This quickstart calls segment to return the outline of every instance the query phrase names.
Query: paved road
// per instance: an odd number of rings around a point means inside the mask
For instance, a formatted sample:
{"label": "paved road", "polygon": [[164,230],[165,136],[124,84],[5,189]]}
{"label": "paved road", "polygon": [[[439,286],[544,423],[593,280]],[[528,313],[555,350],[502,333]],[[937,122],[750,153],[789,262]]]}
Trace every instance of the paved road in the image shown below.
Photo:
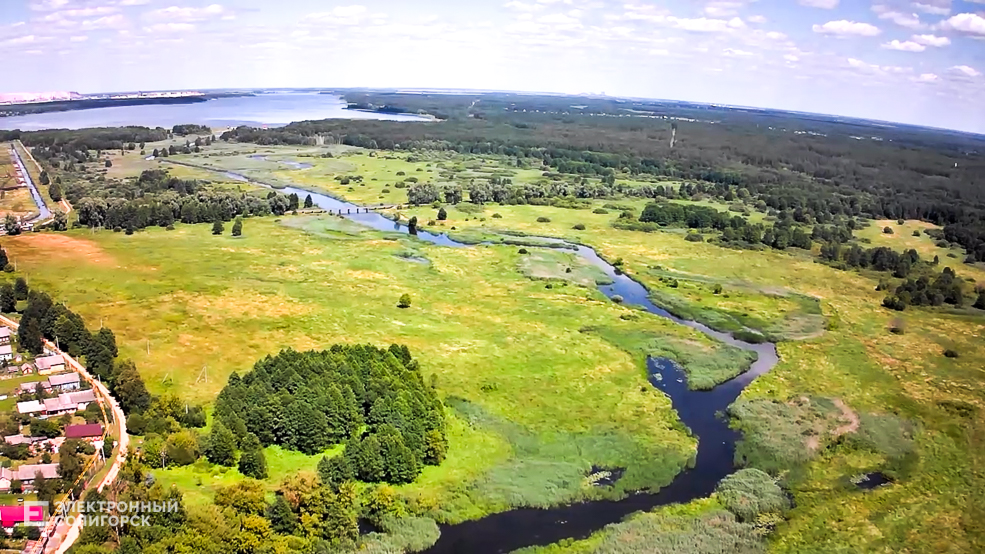
{"label": "paved road", "polygon": [[[72,357],[56,348],[55,344],[45,340],[45,348],[62,355],[68,367],[80,374],[83,379],[91,384],[93,388],[113,414],[114,424],[117,428],[119,439],[119,452],[106,475],[98,485],[96,490],[101,491],[115,480],[126,459],[129,443],[129,438],[126,432],[126,416],[116,400],[105,385],[88,373],[86,369]],[[57,548],[56,553],[61,554],[68,550],[77,539],[81,530],[81,518],[77,518],[75,524],[71,526]],[[16,322],[0,314],[0,323],[16,330],[18,326]],[[52,545],[57,541],[53,540]]]}
{"label": "paved road", "polygon": [[50,218],[52,215],[42,197],[40,192],[27,169],[16,147],[11,147],[12,159],[19,168],[24,177],[29,188],[32,196],[40,212],[39,216],[31,220],[32,222],[41,221]]}

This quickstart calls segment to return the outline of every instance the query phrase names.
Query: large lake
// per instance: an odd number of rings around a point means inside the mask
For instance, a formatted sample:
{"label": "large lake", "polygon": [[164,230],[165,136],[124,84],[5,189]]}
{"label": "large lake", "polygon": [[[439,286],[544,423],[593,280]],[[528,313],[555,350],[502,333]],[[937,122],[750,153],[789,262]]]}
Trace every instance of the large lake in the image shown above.
{"label": "large lake", "polygon": [[155,104],[113,107],[8,117],[0,117],[0,130],[20,129],[25,131],[58,128],[75,129],[95,127],[111,127],[132,125],[169,128],[178,124],[200,124],[215,127],[243,125],[260,126],[280,126],[296,121],[336,118],[353,119],[379,119],[403,121],[427,121],[428,119],[411,115],[385,114],[346,109],[346,104],[339,96],[313,93],[267,93],[249,97],[223,98],[189,104]]}

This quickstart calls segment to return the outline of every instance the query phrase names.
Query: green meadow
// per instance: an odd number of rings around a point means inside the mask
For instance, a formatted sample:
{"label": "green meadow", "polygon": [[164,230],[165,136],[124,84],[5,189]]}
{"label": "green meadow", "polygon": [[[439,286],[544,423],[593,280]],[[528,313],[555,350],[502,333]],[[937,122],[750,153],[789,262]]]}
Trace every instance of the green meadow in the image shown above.
{"label": "green meadow", "polygon": [[[123,354],[135,360],[153,393],[174,392],[190,402],[209,404],[233,371],[247,371],[256,359],[284,348],[324,348],[336,342],[406,343],[448,404],[449,459],[398,489],[414,513],[455,522],[521,505],[543,506],[667,484],[694,454],[695,445],[664,396],[646,383],[643,361],[646,354],[665,355],[684,363],[693,380],[709,386],[740,372],[751,360],[697,333],[607,299],[593,287],[603,277],[569,253],[503,244],[458,248],[435,247],[409,237],[368,231],[338,217],[304,215],[245,220],[244,237],[212,236],[208,225],[177,225],[175,231],[36,233],[2,240],[22,274],[95,324],[99,319],[116,332]],[[611,228],[622,209],[642,210],[644,199],[592,200],[582,209],[524,205],[446,206],[446,221],[430,206],[393,210],[394,218],[418,217],[422,228],[475,242],[490,237],[554,236],[586,244],[645,285],[658,305],[727,330],[753,329],[778,341],[779,365],[746,388],[730,415],[744,434],[739,460],[770,473],[791,493],[796,504],[770,535],[768,549],[780,552],[973,552],[985,549],[985,474],[985,420],[982,416],[985,318],[978,309],[933,308],[890,313],[882,308],[877,278],[824,266],[803,251],[741,251],[685,240],[679,231],[645,233]],[[511,173],[515,181],[539,179],[539,171],[504,167],[498,159],[437,153],[395,153],[321,147],[292,148],[222,145],[207,155],[174,157],[200,166],[240,172],[267,183],[292,183],[361,203],[404,203],[407,192],[392,185],[411,176],[429,175],[438,183],[453,165],[460,176]],[[645,514],[580,541],[551,546],[545,552],[637,552],[641,535],[684,544],[722,539],[704,535],[707,528],[724,529],[744,539],[761,531],[733,521],[715,497]],[[156,473],[188,493],[190,502],[206,502],[217,486],[237,480],[239,473],[195,465]],[[860,239],[931,254],[936,247],[930,237],[894,223],[893,237],[881,236],[882,221],[857,233]],[[317,458],[268,449],[272,477],[315,467]],[[592,465],[628,468],[614,488],[589,487],[584,478]],[[871,491],[857,490],[851,480],[872,470],[885,472],[895,482]],[[985,285],[982,271],[941,254],[942,263]],[[337,175],[362,175],[362,183],[339,184]],[[292,169],[276,160],[311,163],[310,169]],[[395,307],[404,292],[412,297],[410,309]],[[250,160],[255,150],[275,161]]]}

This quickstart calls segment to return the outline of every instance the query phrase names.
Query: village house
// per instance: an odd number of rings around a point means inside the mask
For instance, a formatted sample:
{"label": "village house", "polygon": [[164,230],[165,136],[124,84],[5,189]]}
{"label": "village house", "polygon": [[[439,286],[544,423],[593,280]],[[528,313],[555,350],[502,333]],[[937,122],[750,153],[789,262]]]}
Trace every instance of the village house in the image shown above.
{"label": "village house", "polygon": [[67,413],[73,413],[80,410],[84,410],[90,403],[96,400],[94,390],[90,390],[68,392],[60,394],[56,397],[44,399],[43,401],[28,401],[16,403],[19,414],[52,416]]}
{"label": "village house", "polygon": [[86,424],[82,425],[70,425],[66,426],[64,432],[66,439],[95,439],[102,438],[103,434],[103,427],[99,424]]}
{"label": "village house", "polygon": [[[30,363],[26,363],[22,365],[19,368],[22,375],[29,375],[33,373],[34,372],[34,368]],[[16,370],[16,366],[14,366],[15,368]]]}
{"label": "village house", "polygon": [[49,388],[55,391],[64,392],[80,389],[80,377],[78,373],[73,372],[69,373],[49,376],[48,385],[44,388]]}
{"label": "village house", "polygon": [[37,474],[41,474],[45,479],[56,479],[59,477],[58,472],[58,464],[52,463],[50,464],[32,464],[24,465],[14,469],[6,468],[0,468],[0,492],[6,492],[10,490],[11,483],[16,480],[20,481],[25,490],[31,487]]}
{"label": "village house", "polygon": [[11,329],[3,325],[0,329],[0,345],[7,345],[11,343]]}
{"label": "village house", "polygon": [[37,392],[38,386],[43,384],[40,382],[24,382],[19,385],[15,391],[18,394],[33,393]]}
{"label": "village house", "polygon": [[16,434],[18,435],[13,435],[4,437],[4,443],[15,446],[22,444],[27,444],[29,445],[38,442],[46,440],[46,437],[28,437],[21,434]]}
{"label": "village house", "polygon": [[12,360],[14,356],[13,352],[12,347],[9,343],[5,344],[0,344],[0,361],[8,361]]}
{"label": "village house", "polygon": [[65,361],[61,355],[57,354],[38,358],[35,361],[39,374],[44,375],[60,372],[65,370]]}

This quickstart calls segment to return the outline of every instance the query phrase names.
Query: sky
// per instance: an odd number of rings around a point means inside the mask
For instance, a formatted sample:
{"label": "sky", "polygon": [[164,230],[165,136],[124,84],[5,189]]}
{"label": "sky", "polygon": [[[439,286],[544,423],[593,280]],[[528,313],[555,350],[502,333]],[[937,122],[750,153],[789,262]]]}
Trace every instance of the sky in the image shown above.
{"label": "sky", "polygon": [[0,48],[6,59],[0,92],[76,91],[81,93],[144,90],[285,87],[382,87],[512,90],[671,99],[795,110],[926,125],[985,133],[985,0],[589,0],[0,0]]}

